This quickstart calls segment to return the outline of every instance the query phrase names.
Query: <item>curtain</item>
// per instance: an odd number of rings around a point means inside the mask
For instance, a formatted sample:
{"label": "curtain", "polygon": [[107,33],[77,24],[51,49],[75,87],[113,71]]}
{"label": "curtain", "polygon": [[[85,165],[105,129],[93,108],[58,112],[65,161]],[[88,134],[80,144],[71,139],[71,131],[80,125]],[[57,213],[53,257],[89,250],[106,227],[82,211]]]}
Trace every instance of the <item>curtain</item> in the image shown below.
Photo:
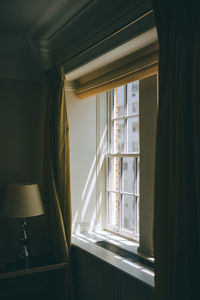
{"label": "curtain", "polygon": [[45,122],[44,145],[43,171],[42,188],[43,196],[46,208],[46,213],[48,221],[49,245],[51,254],[59,261],[69,261],[70,244],[71,234],[71,206],[70,183],[70,174],[69,131],[66,107],[63,76],[61,70],[55,67],[45,72],[47,87],[47,97]]}
{"label": "curtain", "polygon": [[155,263],[155,300],[191,300],[200,298],[199,283],[200,257],[200,86],[199,82],[200,76],[200,13],[197,1],[182,1],[154,0],[153,4],[156,18],[159,40],[159,107],[157,129],[155,189],[154,241]]}

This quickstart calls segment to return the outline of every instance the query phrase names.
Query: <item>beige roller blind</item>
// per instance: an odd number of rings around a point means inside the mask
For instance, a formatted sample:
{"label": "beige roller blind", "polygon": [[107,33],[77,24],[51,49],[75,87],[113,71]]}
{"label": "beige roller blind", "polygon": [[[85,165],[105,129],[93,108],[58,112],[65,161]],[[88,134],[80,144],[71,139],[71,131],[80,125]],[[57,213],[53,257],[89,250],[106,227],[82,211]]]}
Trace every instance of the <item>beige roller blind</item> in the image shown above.
{"label": "beige roller blind", "polygon": [[126,56],[118,60],[80,77],[74,81],[75,93],[78,97],[82,99],[91,96],[127,83],[147,77],[154,74],[158,72],[158,42],[154,42],[154,43],[133,53]]}

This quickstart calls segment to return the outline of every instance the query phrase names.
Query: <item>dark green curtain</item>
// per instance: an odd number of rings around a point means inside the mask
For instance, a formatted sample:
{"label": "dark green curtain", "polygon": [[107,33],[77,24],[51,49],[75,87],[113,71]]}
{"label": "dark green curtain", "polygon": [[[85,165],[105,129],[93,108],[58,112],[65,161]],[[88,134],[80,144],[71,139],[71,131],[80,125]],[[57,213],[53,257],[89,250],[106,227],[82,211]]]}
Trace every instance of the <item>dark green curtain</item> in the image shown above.
{"label": "dark green curtain", "polygon": [[70,182],[70,164],[69,141],[69,131],[66,106],[64,88],[64,79],[60,68],[54,67],[45,73],[47,87],[46,108],[44,139],[43,171],[42,182],[42,188],[43,196],[46,208],[46,214],[48,222],[48,231],[50,251],[53,256],[59,261],[69,261],[69,257],[71,238],[71,205]]}
{"label": "dark green curtain", "polygon": [[200,260],[200,31],[200,11],[198,1],[181,1],[153,0],[153,4],[156,18],[159,40],[160,53],[159,62],[159,108],[157,128],[157,137],[155,193],[154,251],[155,255],[155,300],[185,300],[200,299],[199,280]]}

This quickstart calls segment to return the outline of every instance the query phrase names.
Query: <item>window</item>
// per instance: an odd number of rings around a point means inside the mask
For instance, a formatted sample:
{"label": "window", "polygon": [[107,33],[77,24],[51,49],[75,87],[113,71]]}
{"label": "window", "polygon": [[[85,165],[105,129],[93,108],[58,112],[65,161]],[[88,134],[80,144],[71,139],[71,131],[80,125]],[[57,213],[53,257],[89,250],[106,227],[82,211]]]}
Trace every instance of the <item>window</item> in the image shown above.
{"label": "window", "polygon": [[[138,83],[138,90],[133,98],[131,83],[110,91],[102,93],[79,102],[71,91],[67,91],[69,119],[71,126],[71,133],[70,137],[71,149],[72,191],[73,217],[72,229],[73,233],[82,232],[108,230],[139,242],[139,251],[148,255],[153,255],[152,233],[153,229],[154,185],[155,145],[157,110],[157,74],[140,79]],[[121,102],[122,109],[117,113],[116,99]],[[136,103],[137,108],[133,113],[131,103]],[[132,131],[133,123],[137,125],[136,131]],[[120,128],[120,137],[117,136]]]}
{"label": "window", "polygon": [[138,81],[135,81],[130,84],[131,86],[132,92],[132,96],[135,96],[135,93],[138,93],[139,89]]}
{"label": "window", "polygon": [[117,88],[116,88],[110,92],[109,115],[109,142],[108,165],[107,188],[107,225],[109,229],[127,236],[130,236],[138,241],[139,237],[139,203],[140,199],[139,188],[140,176],[139,178],[140,160],[139,137],[139,80]]}
{"label": "window", "polygon": [[[97,94],[82,101],[78,101],[71,91],[67,91],[68,106],[71,128],[71,154],[73,218],[72,231],[77,232],[109,230],[138,241],[140,252],[153,256],[153,244],[152,239],[153,223],[154,189],[155,143],[157,111],[157,76],[153,70],[150,76],[145,72],[143,76],[134,73],[133,80],[138,80],[116,88],[112,91]],[[117,87],[116,82],[113,86]]]}

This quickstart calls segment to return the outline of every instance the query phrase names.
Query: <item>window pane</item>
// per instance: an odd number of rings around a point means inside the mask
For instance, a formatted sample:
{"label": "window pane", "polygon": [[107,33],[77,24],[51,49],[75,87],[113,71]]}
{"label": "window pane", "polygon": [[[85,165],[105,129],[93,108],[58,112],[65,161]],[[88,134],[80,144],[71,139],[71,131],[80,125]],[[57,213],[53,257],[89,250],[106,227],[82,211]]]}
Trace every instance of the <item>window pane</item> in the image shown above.
{"label": "window pane", "polygon": [[125,86],[122,86],[115,89],[114,90],[113,100],[112,107],[112,118],[118,118],[124,116],[125,112],[125,105],[124,90]]}
{"label": "window pane", "polygon": [[109,190],[118,191],[120,190],[120,159],[118,158],[109,158],[108,161],[108,188]]}
{"label": "window pane", "polygon": [[127,131],[128,149],[129,154],[130,152],[139,153],[139,116],[134,116],[136,117],[132,117],[127,120]]}
{"label": "window pane", "polygon": [[140,194],[140,159],[138,156],[136,159],[136,192],[139,196]]}
{"label": "window pane", "polygon": [[135,215],[136,211],[134,197],[132,196],[127,195],[123,195],[122,206],[122,227],[127,230],[132,231],[136,230],[135,229]]}
{"label": "window pane", "polygon": [[140,197],[136,197],[136,236],[137,234],[139,238],[139,221],[141,220],[139,218],[140,214],[139,216]]}
{"label": "window pane", "polygon": [[[134,234],[134,238],[139,238],[139,199],[140,194],[139,165],[139,153],[140,149],[139,140],[139,80],[120,87],[113,90],[112,107],[112,111],[110,117],[110,140],[111,146],[110,148],[111,154],[116,154],[115,157],[108,157],[108,182],[107,186],[108,190],[108,207],[108,223],[114,227],[121,229],[126,235],[125,231],[128,231]],[[126,154],[135,154],[133,155],[126,156]]]}
{"label": "window pane", "polygon": [[121,153],[125,151],[125,121],[123,120],[117,120],[113,122],[112,123],[112,133],[111,140],[112,148],[111,146],[112,152],[117,153]]}
{"label": "window pane", "polygon": [[134,193],[134,158],[132,157],[128,158],[123,158],[122,163],[122,191],[125,192]]}
{"label": "window pane", "polygon": [[127,115],[139,114],[139,81],[136,81],[128,84],[127,85]]}
{"label": "window pane", "polygon": [[119,227],[120,217],[120,195],[116,193],[109,192],[108,203],[108,223],[113,226]]}

